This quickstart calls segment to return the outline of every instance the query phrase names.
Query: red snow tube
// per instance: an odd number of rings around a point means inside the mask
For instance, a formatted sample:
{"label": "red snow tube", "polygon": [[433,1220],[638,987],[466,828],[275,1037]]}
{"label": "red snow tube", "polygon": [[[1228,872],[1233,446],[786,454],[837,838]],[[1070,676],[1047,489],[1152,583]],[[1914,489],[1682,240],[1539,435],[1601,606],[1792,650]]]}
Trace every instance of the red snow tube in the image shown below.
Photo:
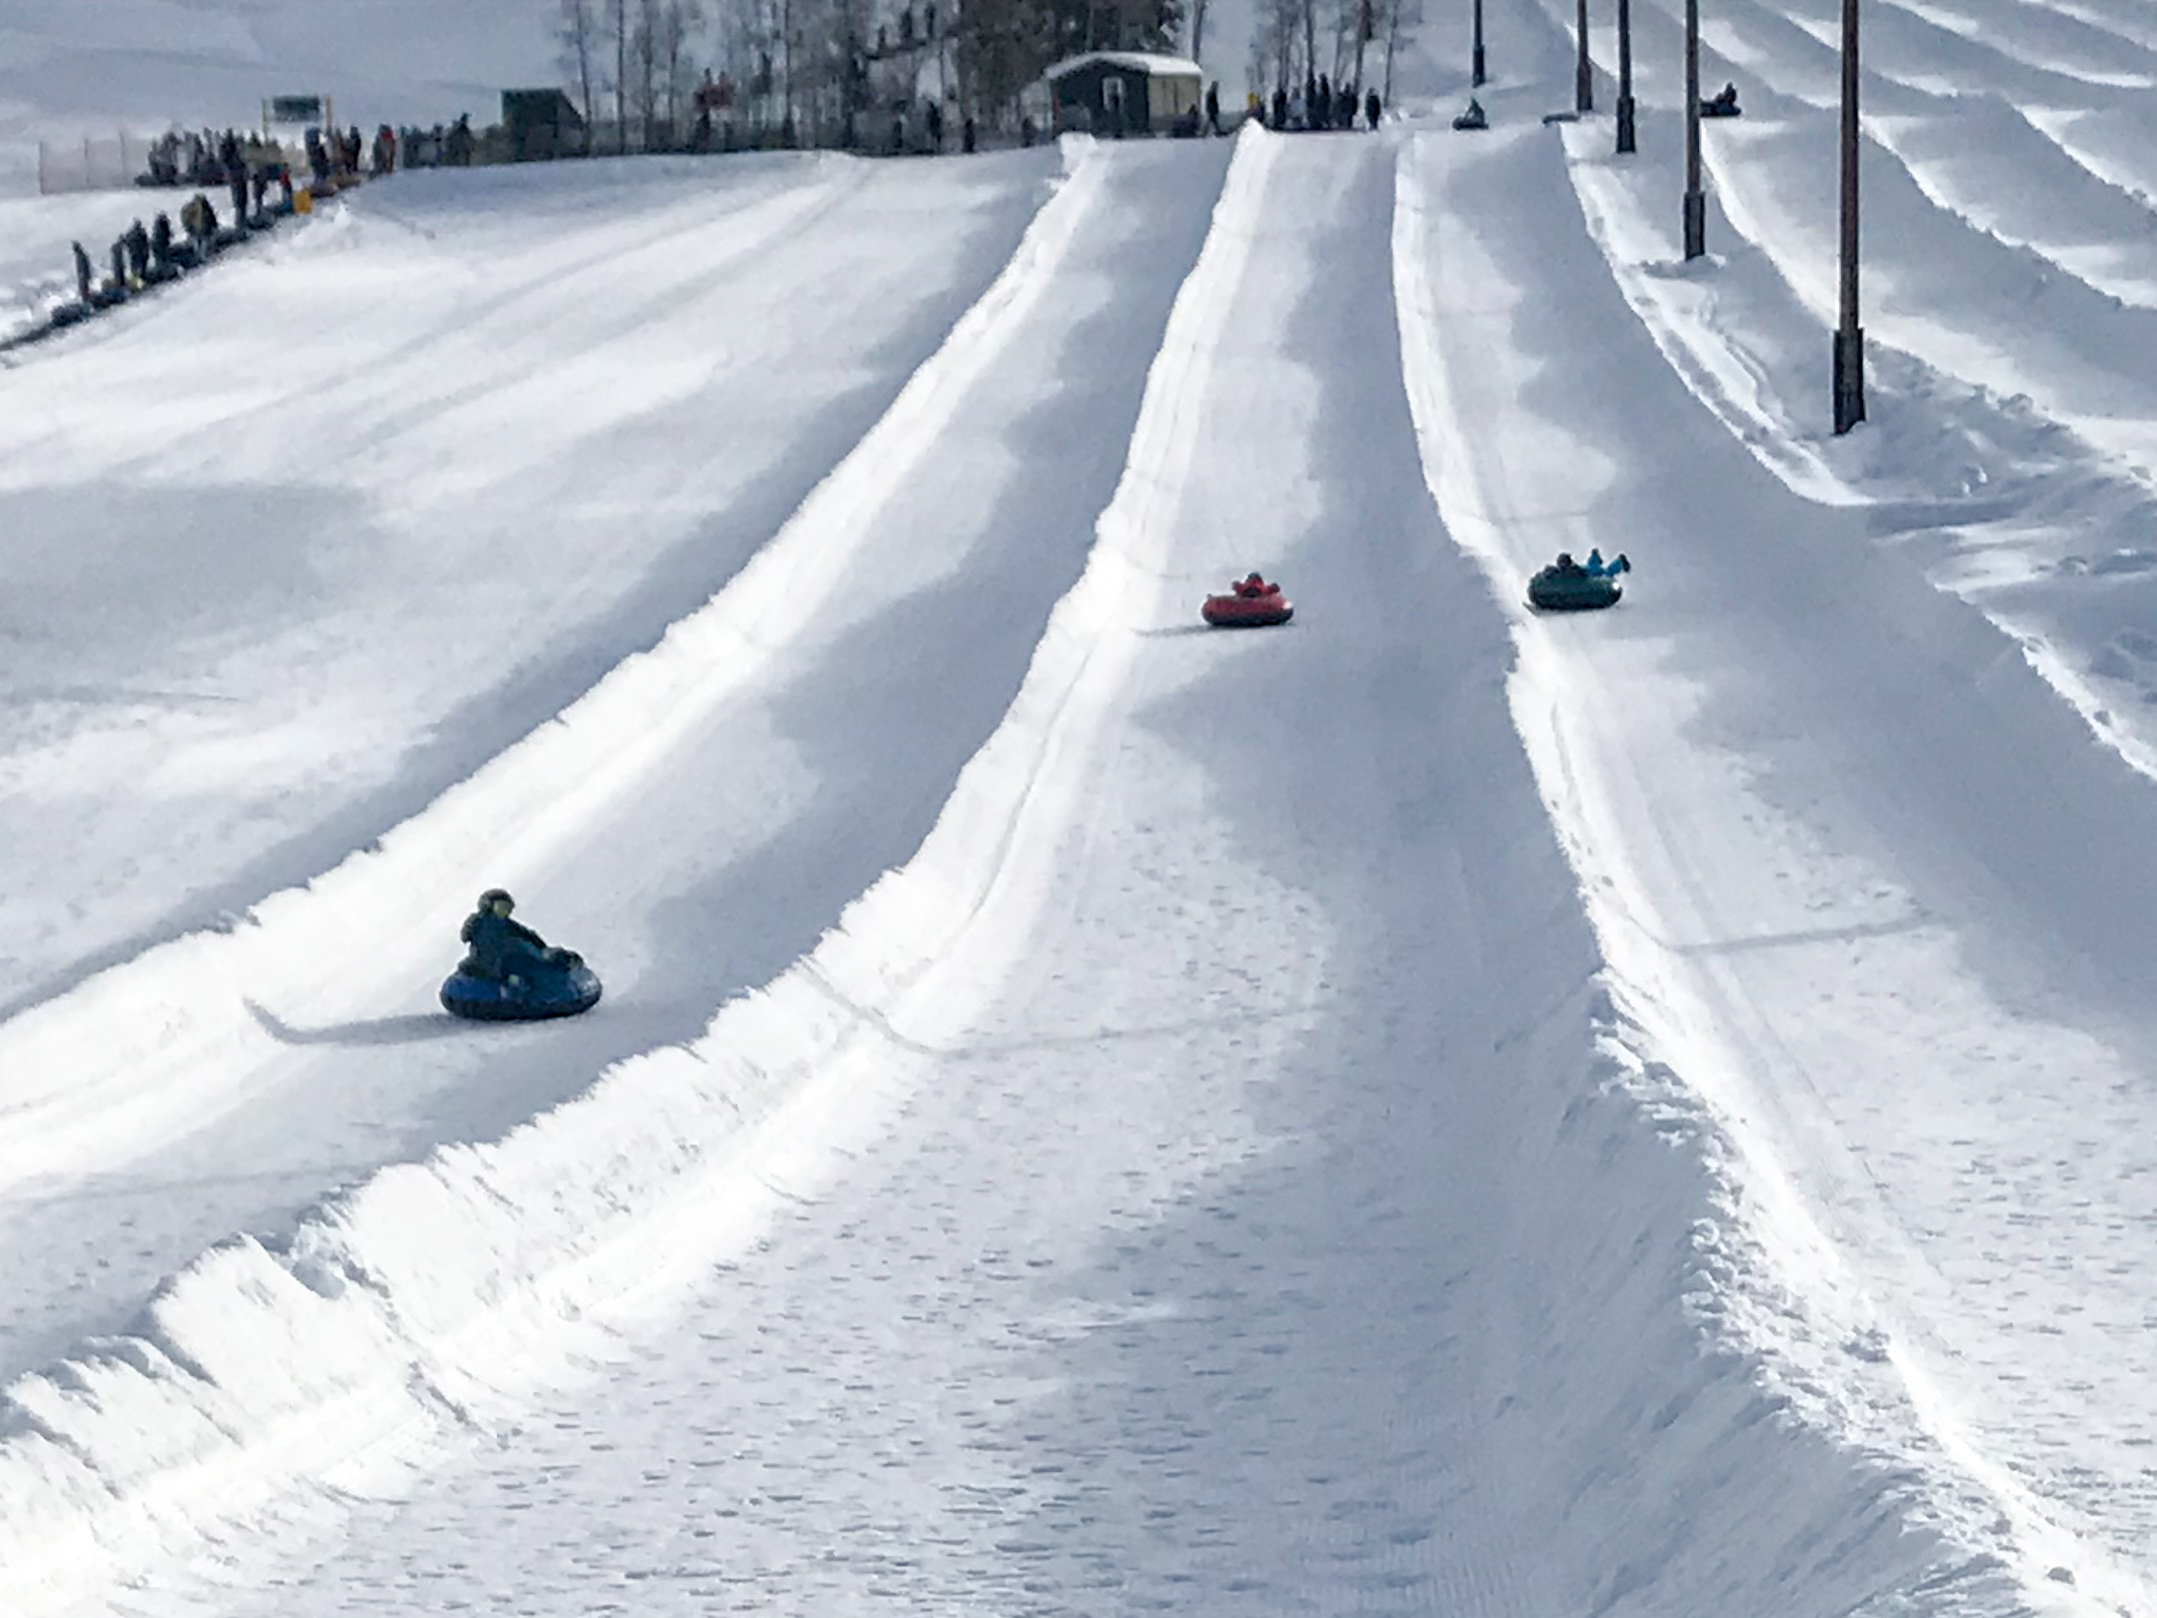
{"label": "red snow tube", "polygon": [[1277,584],[1255,580],[1233,587],[1230,592],[1208,597],[1202,609],[1203,620],[1213,627],[1260,627],[1284,624],[1293,617],[1293,607]]}

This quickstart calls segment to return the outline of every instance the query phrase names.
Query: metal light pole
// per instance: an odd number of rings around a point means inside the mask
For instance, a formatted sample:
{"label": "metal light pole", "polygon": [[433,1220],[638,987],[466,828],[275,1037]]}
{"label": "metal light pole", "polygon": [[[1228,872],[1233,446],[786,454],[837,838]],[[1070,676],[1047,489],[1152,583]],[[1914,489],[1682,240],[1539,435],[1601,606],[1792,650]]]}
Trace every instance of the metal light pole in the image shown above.
{"label": "metal light pole", "polygon": [[1618,0],[1617,13],[1619,63],[1619,83],[1616,110],[1616,151],[1620,154],[1635,153],[1635,105],[1632,90],[1632,62],[1630,28],[1630,0]]}
{"label": "metal light pole", "polygon": [[1576,111],[1582,114],[1590,112],[1593,106],[1592,79],[1588,30],[1588,0],[1577,0],[1577,28]]}
{"label": "metal light pole", "polygon": [[1833,379],[1834,430],[1839,436],[1865,419],[1863,331],[1859,322],[1859,164],[1860,142],[1859,107],[1859,0],[1843,0],[1841,171],[1841,278],[1840,323],[1834,339]]}
{"label": "metal light pole", "polygon": [[1473,0],[1472,86],[1480,87],[1486,82],[1486,71],[1483,20],[1483,0]]}
{"label": "metal light pole", "polygon": [[1699,75],[1698,0],[1685,0],[1686,189],[1683,202],[1684,256],[1688,261],[1705,255],[1705,200],[1702,186]]}

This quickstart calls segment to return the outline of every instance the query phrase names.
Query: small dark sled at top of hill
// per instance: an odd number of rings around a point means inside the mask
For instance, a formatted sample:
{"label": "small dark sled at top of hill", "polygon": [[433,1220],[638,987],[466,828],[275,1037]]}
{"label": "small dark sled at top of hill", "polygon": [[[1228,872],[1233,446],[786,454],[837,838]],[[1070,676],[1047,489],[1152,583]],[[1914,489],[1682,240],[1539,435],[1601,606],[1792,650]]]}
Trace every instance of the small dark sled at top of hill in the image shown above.
{"label": "small dark sled at top of hill", "polygon": [[1294,608],[1277,583],[1265,580],[1254,571],[1244,579],[1233,584],[1228,591],[1207,597],[1202,608],[1202,619],[1210,626],[1220,628],[1268,627],[1288,623],[1293,616]]}
{"label": "small dark sled at top of hill", "polygon": [[1629,559],[1622,553],[1606,564],[1598,551],[1592,553],[1586,565],[1575,562],[1569,553],[1561,553],[1554,562],[1537,571],[1528,582],[1527,597],[1530,606],[1539,611],[1567,612],[1604,609],[1616,605],[1624,593],[1618,577],[1631,571]]}
{"label": "small dark sled at top of hill", "polygon": [[1466,108],[1452,120],[1451,127],[1457,131],[1481,131],[1488,129],[1488,118],[1478,101],[1471,99]]}

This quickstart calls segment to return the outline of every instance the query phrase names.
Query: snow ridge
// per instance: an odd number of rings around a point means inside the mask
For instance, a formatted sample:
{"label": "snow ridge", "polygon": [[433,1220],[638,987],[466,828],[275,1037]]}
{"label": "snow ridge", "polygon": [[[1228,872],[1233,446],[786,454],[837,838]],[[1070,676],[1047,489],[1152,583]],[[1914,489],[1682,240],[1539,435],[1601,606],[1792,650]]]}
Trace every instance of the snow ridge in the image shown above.
{"label": "snow ridge", "polygon": [[[920,853],[856,900],[811,954],[766,987],[724,1006],[702,1038],[616,1064],[583,1096],[491,1145],[448,1149],[387,1171],[310,1215],[279,1251],[242,1236],[213,1251],[162,1290],[135,1336],[102,1344],[11,1389],[0,1425],[0,1561],[18,1618],[39,1618],[184,1546],[217,1545],[239,1560],[281,1522],[336,1510],[323,1486],[360,1487],[403,1464],[449,1427],[507,1409],[577,1349],[590,1312],[663,1286],[751,1239],[777,1200],[803,1195],[880,1116],[878,1057],[954,1026],[987,983],[958,981],[939,965],[1024,861],[1012,858],[1047,765],[1105,705],[1076,698],[1113,680],[1130,655],[1132,594],[1158,591],[1160,569],[1145,562],[1158,505],[1192,452],[1194,424],[1179,404],[1218,336],[1229,283],[1257,239],[1256,204],[1272,154],[1262,136],[1240,146],[1199,262],[1179,292],[1151,373],[1126,468],[1081,579],[1057,606],[1017,700],[964,772]],[[1078,150],[1072,180],[1040,216],[1007,274],[858,454],[811,500],[832,520],[867,516],[879,473],[904,467],[910,435],[993,349],[998,311],[1031,297],[1082,218],[1095,185]],[[843,565],[845,546],[840,557],[759,559],[758,609],[813,611],[814,587]],[[640,667],[708,648],[720,625],[685,625]],[[574,708],[564,721],[582,734],[596,722]],[[618,672],[581,709],[630,680]]]}

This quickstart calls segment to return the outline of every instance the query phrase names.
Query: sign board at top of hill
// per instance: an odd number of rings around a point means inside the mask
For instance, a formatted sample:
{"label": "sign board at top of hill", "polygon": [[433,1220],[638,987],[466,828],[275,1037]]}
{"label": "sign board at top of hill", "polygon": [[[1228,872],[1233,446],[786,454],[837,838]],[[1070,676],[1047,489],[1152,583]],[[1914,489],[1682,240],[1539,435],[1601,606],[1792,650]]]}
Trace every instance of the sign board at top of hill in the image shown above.
{"label": "sign board at top of hill", "polygon": [[281,95],[268,98],[263,103],[263,135],[266,140],[278,141],[278,131],[296,132],[309,128],[324,129],[334,127],[334,99],[324,94],[307,95]]}

